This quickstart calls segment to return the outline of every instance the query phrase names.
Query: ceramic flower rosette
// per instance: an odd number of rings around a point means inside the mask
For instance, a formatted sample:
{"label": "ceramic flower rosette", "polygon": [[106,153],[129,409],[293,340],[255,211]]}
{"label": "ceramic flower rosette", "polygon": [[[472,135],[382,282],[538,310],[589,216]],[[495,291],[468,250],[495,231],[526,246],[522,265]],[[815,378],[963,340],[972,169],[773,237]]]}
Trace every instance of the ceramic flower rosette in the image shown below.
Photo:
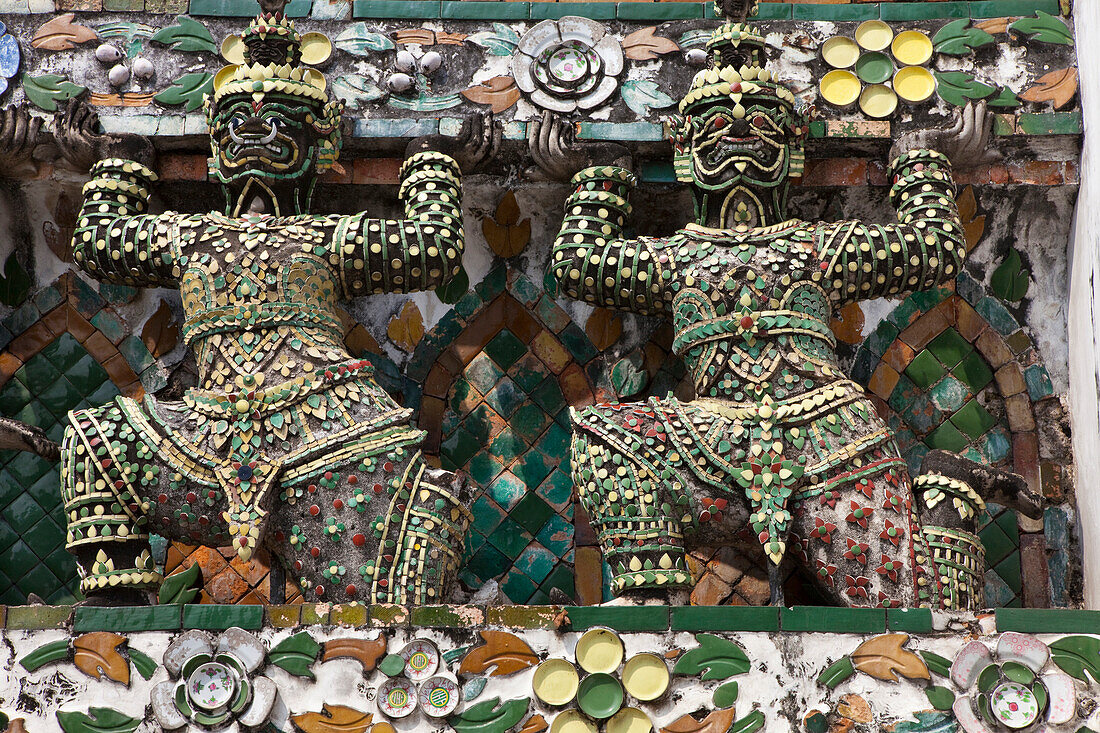
{"label": "ceramic flower rosette", "polygon": [[594,108],[605,102],[618,88],[618,76],[624,69],[624,54],[618,39],[609,33],[603,23],[580,17],[568,16],[557,20],[547,20],[535,25],[521,37],[511,63],[516,84],[534,104],[545,109],[565,113]]}
{"label": "ceramic flower rosette", "polygon": [[201,631],[189,631],[176,637],[164,654],[163,664],[171,679],[156,685],[151,694],[152,711],[158,722],[165,731],[232,731],[256,728],[268,722],[278,697],[278,688],[272,680],[256,673],[265,661],[267,652],[263,644],[251,634],[239,628],[231,628],[216,637]]}
{"label": "ceramic flower rosette", "polygon": [[565,709],[555,717],[550,728],[551,733],[595,733],[601,725],[608,733],[646,733],[653,728],[648,716],[638,708],[627,704],[628,696],[639,702],[650,702],[659,698],[668,690],[671,675],[663,658],[651,653],[636,654],[623,662],[625,654],[622,639],[609,629],[595,628],[584,633],[577,642],[575,654],[576,665],[564,659],[552,658],[541,663],[534,674],[532,686],[536,697],[548,705],[562,707],[576,701],[576,708]]}
{"label": "ceramic flower rosette", "polygon": [[1012,632],[1002,634],[993,653],[986,644],[979,641],[970,642],[957,653],[950,669],[950,678],[963,692],[954,702],[952,709],[964,733],[991,733],[996,731],[1039,730],[1044,724],[1054,726],[1072,721],[1076,714],[1076,692],[1073,677],[1057,669],[1043,672],[1050,660],[1050,648],[1035,636]]}

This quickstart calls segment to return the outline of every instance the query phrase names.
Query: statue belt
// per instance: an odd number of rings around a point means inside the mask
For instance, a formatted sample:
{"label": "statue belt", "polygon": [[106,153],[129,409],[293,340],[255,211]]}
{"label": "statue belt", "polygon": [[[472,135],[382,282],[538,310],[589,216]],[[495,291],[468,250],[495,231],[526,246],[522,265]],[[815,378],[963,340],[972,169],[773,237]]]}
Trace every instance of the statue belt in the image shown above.
{"label": "statue belt", "polygon": [[835,383],[780,400],[745,403],[736,403],[706,398],[699,398],[691,402],[683,403],[686,407],[696,406],[710,413],[739,422],[757,422],[766,421],[774,423],[804,422],[831,412],[837,407],[865,398],[865,391],[851,380],[843,380]]}
{"label": "statue belt", "polygon": [[341,321],[333,314],[306,303],[283,302],[242,305],[229,305],[199,310],[189,315],[182,327],[185,343],[189,344],[198,338],[218,333],[247,330],[261,330],[284,326],[293,326],[323,328],[342,336],[343,332]]}
{"label": "statue belt", "polygon": [[749,337],[774,336],[785,334],[806,335],[826,341],[831,347],[835,347],[836,341],[829,325],[803,312],[781,309],[748,312],[696,322],[680,331],[673,341],[672,350],[679,355],[692,347],[711,341],[724,340],[731,336]]}

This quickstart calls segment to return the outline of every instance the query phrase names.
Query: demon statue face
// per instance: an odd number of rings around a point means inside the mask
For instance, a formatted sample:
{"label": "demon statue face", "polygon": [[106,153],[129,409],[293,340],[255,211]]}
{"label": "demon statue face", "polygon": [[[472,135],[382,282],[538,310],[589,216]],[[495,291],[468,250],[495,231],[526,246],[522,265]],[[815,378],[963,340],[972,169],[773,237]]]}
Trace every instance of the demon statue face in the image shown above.
{"label": "demon statue face", "polygon": [[794,95],[783,85],[773,82],[760,57],[764,41],[754,29],[738,24],[724,25],[708,45],[717,63],[715,67],[698,73],[680,105],[681,116],[672,139],[675,149],[674,162],[678,180],[690,185],[695,199],[697,224],[715,228],[732,227],[739,224],[754,226],[770,225],[786,219],[786,199],[791,177],[801,176],[804,161],[803,142],[808,132],[808,117],[796,109]]}
{"label": "demon statue face", "polygon": [[230,36],[222,48],[222,55],[232,63],[215,76],[213,95],[207,100],[207,118],[211,133],[211,172],[225,187],[228,215],[235,216],[250,212],[283,215],[307,213],[316,177],[336,161],[341,141],[341,101],[327,99],[324,75],[301,64],[323,63],[331,53],[331,43],[319,33],[300,36],[285,16],[261,17],[254,20],[241,36]]}

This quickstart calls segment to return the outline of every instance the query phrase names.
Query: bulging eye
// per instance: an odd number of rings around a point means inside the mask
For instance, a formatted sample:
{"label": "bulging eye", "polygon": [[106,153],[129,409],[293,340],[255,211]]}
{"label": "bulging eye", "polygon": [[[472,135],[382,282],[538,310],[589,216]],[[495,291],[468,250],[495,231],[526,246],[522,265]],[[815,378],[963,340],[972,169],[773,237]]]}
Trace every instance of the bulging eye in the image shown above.
{"label": "bulging eye", "polygon": [[725,117],[715,117],[711,124],[712,128],[719,130],[725,128],[728,123]]}
{"label": "bulging eye", "polygon": [[752,124],[755,128],[760,129],[764,128],[766,124],[766,120],[764,116],[760,115],[755,115],[752,120]]}

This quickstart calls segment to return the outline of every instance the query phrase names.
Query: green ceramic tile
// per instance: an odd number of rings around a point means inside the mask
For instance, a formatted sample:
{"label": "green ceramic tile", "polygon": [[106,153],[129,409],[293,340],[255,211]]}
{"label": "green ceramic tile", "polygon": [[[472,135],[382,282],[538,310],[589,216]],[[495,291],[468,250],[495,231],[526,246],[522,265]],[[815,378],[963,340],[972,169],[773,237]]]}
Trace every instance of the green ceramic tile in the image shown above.
{"label": "green ceramic tile", "polygon": [[1005,583],[1017,595],[1022,593],[1022,577],[1021,556],[1019,552],[1014,552],[997,564],[991,568]]}
{"label": "green ceramic tile", "polygon": [[525,20],[529,18],[530,12],[530,2],[502,2],[498,0],[487,1],[471,0],[443,0],[441,7],[441,17],[445,19],[494,20]]}
{"label": "green ceramic tile", "polygon": [[479,486],[486,486],[495,479],[504,468],[503,464],[495,458],[485,453],[479,453],[471,458],[466,469],[474,483]]}
{"label": "green ceramic tile", "polygon": [[488,493],[496,503],[509,512],[527,493],[528,487],[522,480],[509,470],[505,470],[488,486]]}
{"label": "green ceramic tile", "polygon": [[527,532],[514,520],[508,517],[488,537],[488,541],[508,559],[514,561],[533,538],[533,534]]}
{"label": "green ceramic tile", "polygon": [[492,390],[493,388],[505,374],[504,370],[500,369],[486,353],[481,353],[469,362],[463,373],[463,378],[481,394],[485,394]]}
{"label": "green ceramic tile", "polygon": [[1017,118],[1017,132],[1022,135],[1077,135],[1083,133],[1083,125],[1081,112],[1055,112],[1053,113],[1020,113]]}
{"label": "green ceramic tile", "polygon": [[474,454],[478,451],[482,444],[465,429],[459,428],[442,443],[440,451],[442,457],[447,459],[457,468],[463,468]]}
{"label": "green ceramic tile", "polygon": [[985,555],[988,566],[996,565],[1011,554],[1018,551],[1018,547],[1011,537],[1006,535],[1004,531],[995,524],[989,524],[978,533],[985,550]]}
{"label": "green ceramic tile", "polygon": [[556,378],[552,376],[546,379],[542,384],[530,393],[530,396],[551,415],[555,415],[565,407],[566,403],[559,384]]}
{"label": "green ceramic tile", "polygon": [[880,633],[886,630],[886,609],[823,607],[796,607],[781,609],[780,619],[782,632],[794,631],[806,632],[811,631],[845,633]]}
{"label": "green ceramic tile", "polygon": [[1060,15],[1059,0],[970,0],[971,17],[975,19],[1014,16],[1034,16],[1038,9],[1053,15]]}
{"label": "green ceramic tile", "polygon": [[[256,15],[255,3],[250,0],[191,0],[189,7],[189,14],[198,15],[240,17],[247,17]],[[312,4],[311,0],[293,0],[286,6],[286,15],[298,18],[307,16]]]}
{"label": "green ceramic tile", "polygon": [[996,424],[996,419],[976,400],[971,400],[949,419],[962,432],[967,435],[973,440],[977,440]]}
{"label": "green ceramic tile", "polygon": [[483,403],[474,408],[462,422],[462,427],[480,444],[487,443],[503,420],[492,408]]}
{"label": "green ceramic tile", "polygon": [[671,163],[664,161],[643,161],[638,177],[644,182],[653,183],[676,183],[676,178],[675,173]]}
{"label": "green ceramic tile", "polygon": [[957,452],[966,447],[969,441],[953,424],[947,422],[942,424],[928,435],[924,439],[925,444],[931,448]]}
{"label": "green ceramic tile", "polygon": [[500,588],[508,599],[517,604],[529,604],[533,602],[537,603],[540,601],[532,599],[538,592],[537,583],[515,567],[511,567],[500,580]]}
{"label": "green ceramic tile", "polygon": [[18,629],[37,630],[59,628],[66,624],[73,610],[71,606],[45,606],[38,605],[34,606],[7,606],[6,627],[10,629]]}
{"label": "green ceramic tile", "polygon": [[964,358],[958,366],[952,369],[953,375],[970,387],[971,391],[976,394],[993,380],[993,373],[985,360],[978,351],[974,351]]}
{"label": "green ceramic tile", "polygon": [[509,377],[503,377],[499,383],[485,396],[485,402],[506,420],[511,418],[512,414],[527,400],[527,396]]}
{"label": "green ceramic tile", "polygon": [[551,418],[541,407],[533,403],[529,402],[518,409],[510,418],[510,426],[520,435],[526,439],[533,442],[542,434]]}
{"label": "green ceramic tile", "polygon": [[719,606],[679,606],[671,609],[671,627],[673,631],[780,631],[780,609],[775,607]]}
{"label": "green ceramic tile", "polygon": [[491,454],[501,460],[506,464],[511,462],[526,450],[526,443],[510,428],[507,427],[499,433],[489,446]]}
{"label": "green ceramic tile", "polygon": [[642,20],[663,21],[702,18],[704,14],[704,4],[699,2],[623,2],[618,4],[617,17],[623,20]]}
{"label": "green ceramic tile", "polygon": [[415,627],[461,627],[468,628],[480,625],[485,621],[484,610],[475,606],[449,605],[431,605],[411,608],[411,624]]}
{"label": "green ceramic tile", "polygon": [[969,3],[964,0],[956,0],[940,2],[929,2],[923,0],[904,2],[888,2],[880,4],[880,18],[885,21],[902,21],[936,19],[954,19],[971,17]]}
{"label": "green ceramic tile", "polygon": [[[139,607],[97,607],[87,606],[76,608],[73,632],[102,631],[126,632],[147,631],[174,630],[181,628],[181,605],[158,605]],[[262,607],[256,607],[262,619]],[[208,608],[222,608],[216,605]]]}
{"label": "green ceramic tile", "polygon": [[482,493],[474,502],[471,508],[473,515],[471,526],[475,531],[481,534],[488,534],[503,521],[505,513],[498,505],[487,496]]}
{"label": "green ceramic tile", "polygon": [[893,608],[887,610],[887,630],[914,633],[933,633],[931,610],[927,608]]}
{"label": "green ceramic tile", "polygon": [[[521,357],[527,352],[527,346],[508,330],[502,330],[487,343],[483,350],[502,370],[506,371]],[[465,0],[461,2],[465,5]]]}
{"label": "green ceramic tile", "polygon": [[557,608],[553,606],[536,606],[532,605],[520,606],[496,606],[485,609],[486,624],[492,626],[502,626],[511,628],[530,629],[556,629],[555,618],[558,612]]}
{"label": "green ceramic tile", "polygon": [[482,581],[497,577],[507,570],[511,564],[511,560],[490,544],[485,544],[467,561],[464,567],[476,577]]}
{"label": "green ceramic tile", "polygon": [[604,626],[620,631],[663,631],[668,629],[670,624],[670,606],[615,607],[585,606],[568,606],[566,610],[570,623],[570,628],[575,631],[582,631],[594,626]]}
{"label": "green ceramic tile", "polygon": [[300,622],[304,625],[308,625],[329,624],[330,605],[326,604],[301,604]]}
{"label": "green ceramic tile", "polygon": [[558,557],[536,541],[532,541],[516,559],[514,563],[514,568],[522,572],[536,584],[541,584],[558,564]]}
{"label": "green ceramic tile", "polygon": [[353,0],[353,18],[416,19],[439,18],[441,14],[441,0]]}
{"label": "green ceramic tile", "polygon": [[538,486],[554,468],[557,464],[557,460],[551,458],[536,450],[529,450],[508,469],[527,487]]}
{"label": "green ceramic tile", "polygon": [[555,514],[554,510],[534,493],[529,493],[509,512],[509,517],[533,535],[537,534],[542,528],[548,519]]}
{"label": "green ceramic tile", "polygon": [[508,375],[525,391],[534,390],[551,373],[542,361],[532,354],[528,353],[515,362],[508,370]]}
{"label": "green ceramic tile", "polygon": [[909,377],[916,386],[923,390],[927,389],[944,375],[945,371],[939,361],[931,352],[925,350],[916,355],[905,370],[905,375]]}
{"label": "green ceramic tile", "polygon": [[297,626],[299,622],[302,608],[301,605],[295,604],[286,605],[266,606],[265,611],[268,625],[277,628],[287,628]]}
{"label": "green ceramic tile", "polygon": [[944,366],[950,369],[957,365],[970,353],[974,350],[973,346],[961,336],[955,328],[948,328],[928,343],[926,349],[934,354]]}
{"label": "green ceramic tile", "polygon": [[1078,633],[1095,634],[1100,627],[1100,611],[1069,609],[1005,609],[995,609],[996,628],[998,632],[1012,631],[1026,633]]}
{"label": "green ceramic tile", "polygon": [[[623,123],[590,121],[581,121],[580,130],[577,136],[581,139],[623,141],[664,141],[665,137],[663,125],[658,123],[642,122]],[[650,3],[626,3],[634,5],[646,5]],[[666,4],[673,5],[678,5],[682,3],[675,2]]]}
{"label": "green ceramic tile", "polygon": [[870,4],[808,4],[793,3],[792,8],[792,19],[797,20],[834,21],[861,21],[879,19],[879,7],[878,3]]}
{"label": "green ceramic tile", "polygon": [[248,630],[253,630],[261,628],[263,623],[263,607],[258,605],[202,605],[188,604],[183,607],[183,629],[194,629],[221,630],[236,626]]}
{"label": "green ceramic tile", "polygon": [[929,397],[938,410],[950,414],[960,409],[971,395],[970,389],[964,384],[949,374],[937,382],[929,391]]}
{"label": "green ceramic tile", "polygon": [[365,626],[368,621],[368,607],[359,603],[354,603],[350,604],[342,604],[334,605],[330,611],[329,616],[329,622],[334,625],[355,626]]}
{"label": "green ceramic tile", "polygon": [[573,15],[589,18],[595,20],[611,20],[615,18],[617,4],[613,2],[571,2],[567,3],[551,2],[532,2],[530,8],[530,16],[532,20],[553,19],[559,19],[564,16]]}
{"label": "green ceramic tile", "polygon": [[375,604],[370,607],[370,614],[371,626],[376,628],[387,627],[403,627],[408,626],[410,616],[408,607],[395,604]]}

